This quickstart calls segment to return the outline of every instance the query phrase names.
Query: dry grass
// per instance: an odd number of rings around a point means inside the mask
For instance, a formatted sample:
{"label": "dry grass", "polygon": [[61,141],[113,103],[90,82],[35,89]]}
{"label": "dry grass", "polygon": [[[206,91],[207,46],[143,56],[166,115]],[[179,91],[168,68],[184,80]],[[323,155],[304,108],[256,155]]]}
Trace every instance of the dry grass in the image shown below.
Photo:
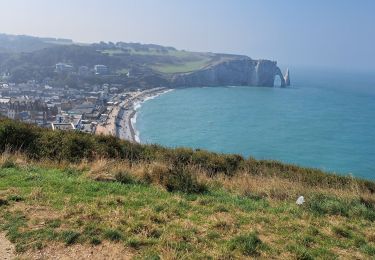
{"label": "dry grass", "polygon": [[[200,182],[212,187],[216,187],[223,188],[232,193],[257,198],[265,198],[277,201],[287,201],[294,200],[300,196],[307,197],[312,194],[323,194],[347,199],[352,198],[361,199],[367,203],[375,206],[375,195],[368,191],[367,192],[361,191],[355,178],[351,178],[351,184],[345,187],[338,185],[334,187],[326,187],[322,184],[313,186],[307,185],[299,179],[290,180],[276,176],[266,176],[252,175],[245,171],[239,172],[233,176],[229,176],[223,173],[211,176],[201,168],[192,166],[188,168]],[[164,186],[162,182],[163,178],[173,166],[162,162],[155,162],[149,163],[141,162],[136,164],[125,161],[120,161],[103,159],[99,159],[90,164],[86,162],[70,166],[79,169],[90,169],[87,173],[87,177],[100,181],[116,181],[115,175],[120,172],[126,172],[136,180],[141,181],[145,181],[162,187]]]}
{"label": "dry grass", "polygon": [[[63,256],[82,258],[120,256],[145,258],[157,255],[164,259],[201,258],[229,259],[252,257],[245,254],[253,254],[262,258],[307,258],[312,255],[319,258],[350,257],[365,258],[370,256],[375,244],[375,227],[367,215],[350,210],[356,208],[361,209],[374,207],[375,195],[360,189],[355,179],[348,185],[342,186],[308,185],[301,179],[287,179],[272,175],[256,175],[243,170],[231,176],[221,173],[213,176],[202,168],[191,165],[185,169],[199,182],[208,187],[205,193],[168,192],[166,175],[171,174],[173,164],[157,161],[136,163],[124,160],[112,160],[100,158],[91,162],[85,161],[75,163],[48,161],[33,161],[22,155],[6,153],[0,157],[0,175],[3,165],[10,167],[2,172],[12,172],[16,179],[0,191],[0,198],[10,202],[5,206],[6,214],[2,216],[6,224],[3,228],[7,230],[20,251],[30,258]],[[339,237],[334,228],[354,233],[353,238]],[[307,203],[302,207],[297,207],[294,202],[299,195],[305,196]],[[322,197],[328,204],[309,205],[314,199]],[[123,178],[124,185],[118,183],[119,172]],[[234,246],[237,242],[244,243],[240,247]]]}

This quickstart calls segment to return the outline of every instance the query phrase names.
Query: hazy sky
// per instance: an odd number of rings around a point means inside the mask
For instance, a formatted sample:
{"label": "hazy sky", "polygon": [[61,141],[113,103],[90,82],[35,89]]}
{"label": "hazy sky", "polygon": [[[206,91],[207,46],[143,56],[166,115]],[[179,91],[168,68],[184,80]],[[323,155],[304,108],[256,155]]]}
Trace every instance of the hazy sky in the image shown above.
{"label": "hazy sky", "polygon": [[126,0],[0,0],[0,32],[12,34],[22,34],[68,38],[82,42],[113,41],[156,43],[189,50],[236,53],[248,55],[253,58],[264,58],[277,60],[280,64],[353,68],[367,68],[375,71],[375,0],[315,0],[311,1],[293,0]]}

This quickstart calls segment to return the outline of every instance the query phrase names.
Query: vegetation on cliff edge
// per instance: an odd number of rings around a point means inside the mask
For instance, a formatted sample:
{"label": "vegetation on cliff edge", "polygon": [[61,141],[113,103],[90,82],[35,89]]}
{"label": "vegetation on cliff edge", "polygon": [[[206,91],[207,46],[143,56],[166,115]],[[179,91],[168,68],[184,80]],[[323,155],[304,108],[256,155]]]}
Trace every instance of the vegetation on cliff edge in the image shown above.
{"label": "vegetation on cliff edge", "polygon": [[[33,257],[47,254],[51,257],[70,256],[75,249],[82,254],[87,247],[92,252],[120,257],[149,259],[244,258],[288,258],[303,259],[370,258],[375,256],[375,184],[370,181],[324,173],[320,170],[303,168],[272,161],[259,161],[251,158],[246,159],[238,155],[225,155],[183,148],[169,149],[154,145],[134,144],[111,137],[87,135],[75,132],[55,132],[5,119],[0,121],[0,150],[2,154],[0,161],[0,228],[15,245],[20,256]],[[299,195],[304,195],[306,201],[301,207],[294,203]]]}

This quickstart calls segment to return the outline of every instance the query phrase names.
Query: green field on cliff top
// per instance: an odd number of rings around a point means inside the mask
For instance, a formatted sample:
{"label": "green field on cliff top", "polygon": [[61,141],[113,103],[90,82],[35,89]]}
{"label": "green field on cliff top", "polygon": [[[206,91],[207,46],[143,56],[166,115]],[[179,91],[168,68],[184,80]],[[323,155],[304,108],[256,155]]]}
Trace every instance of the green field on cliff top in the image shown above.
{"label": "green field on cliff top", "polygon": [[[50,258],[83,256],[146,259],[231,259],[256,258],[305,259],[332,259],[343,258],[370,259],[375,257],[375,183],[350,177],[330,175],[320,171],[272,161],[260,161],[235,155],[225,155],[183,148],[171,149],[155,146],[134,144],[111,137],[89,135],[73,132],[55,132],[7,120],[0,120],[0,225],[0,229],[13,244],[20,258],[36,258],[42,256]],[[306,202],[302,205],[295,205],[299,195],[304,195]]]}

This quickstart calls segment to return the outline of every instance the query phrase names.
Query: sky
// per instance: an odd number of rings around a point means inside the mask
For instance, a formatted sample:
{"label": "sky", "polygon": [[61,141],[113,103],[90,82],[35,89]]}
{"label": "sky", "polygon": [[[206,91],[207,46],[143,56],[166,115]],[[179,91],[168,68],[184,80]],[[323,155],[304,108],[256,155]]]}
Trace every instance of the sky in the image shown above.
{"label": "sky", "polygon": [[316,0],[312,1],[294,0],[59,0],[0,0],[0,32],[4,33],[73,39],[78,42],[119,41],[130,42],[153,43],[194,51],[205,51],[225,53],[243,54],[255,59],[271,59],[287,66],[323,67],[353,69],[363,69],[375,71],[375,0]]}

